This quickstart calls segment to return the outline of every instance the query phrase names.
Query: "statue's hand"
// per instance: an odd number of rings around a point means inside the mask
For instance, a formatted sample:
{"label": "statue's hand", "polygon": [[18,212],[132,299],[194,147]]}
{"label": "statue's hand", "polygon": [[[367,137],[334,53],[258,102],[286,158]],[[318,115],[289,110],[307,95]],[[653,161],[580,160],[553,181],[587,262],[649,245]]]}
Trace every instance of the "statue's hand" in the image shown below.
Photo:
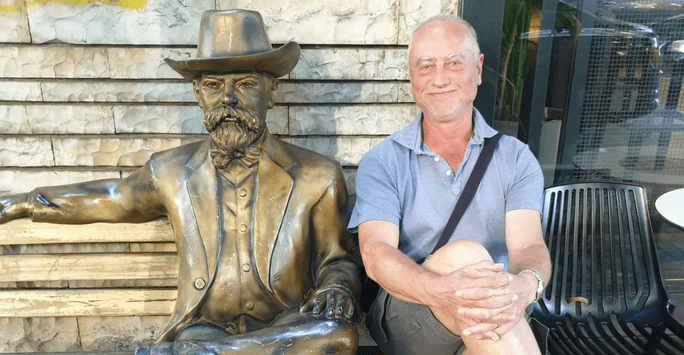
{"label": "statue's hand", "polygon": [[17,218],[30,217],[30,207],[28,199],[30,195],[26,194],[15,194],[17,195],[0,196],[0,224],[4,223]]}
{"label": "statue's hand", "polygon": [[342,287],[334,286],[330,286],[318,290],[314,296],[300,309],[300,312],[310,312],[314,315],[321,315],[323,314],[330,318],[336,318],[346,320],[351,320],[355,310],[354,301],[350,292]]}

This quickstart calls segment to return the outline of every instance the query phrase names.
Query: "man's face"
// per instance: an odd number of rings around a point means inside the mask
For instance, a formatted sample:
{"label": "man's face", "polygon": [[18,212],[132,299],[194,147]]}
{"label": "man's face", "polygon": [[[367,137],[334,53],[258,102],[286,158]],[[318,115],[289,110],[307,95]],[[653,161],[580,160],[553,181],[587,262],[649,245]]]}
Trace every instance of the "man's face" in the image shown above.
{"label": "man's face", "polygon": [[437,21],[426,25],[415,34],[409,52],[409,78],[411,82],[411,92],[417,105],[423,112],[425,118],[442,122],[449,122],[462,117],[472,117],[472,104],[477,92],[477,88],[481,83],[481,77],[483,61],[483,55],[475,56],[473,52],[467,27],[463,24],[443,21]]}
{"label": "man's face", "polygon": [[199,105],[205,113],[205,127],[212,134],[212,138],[219,148],[241,151],[245,146],[250,144],[260,137],[265,128],[266,112],[274,105],[277,88],[277,82],[271,80],[265,73],[237,73],[235,74],[204,74],[200,79],[193,81],[193,89]]}

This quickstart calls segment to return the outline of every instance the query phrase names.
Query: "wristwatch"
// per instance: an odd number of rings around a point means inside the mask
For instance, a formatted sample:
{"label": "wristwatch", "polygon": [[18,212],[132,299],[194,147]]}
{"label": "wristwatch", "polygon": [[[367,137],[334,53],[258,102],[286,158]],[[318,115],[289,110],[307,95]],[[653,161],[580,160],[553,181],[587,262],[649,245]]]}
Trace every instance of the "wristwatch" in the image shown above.
{"label": "wristwatch", "polygon": [[544,283],[542,278],[540,274],[536,271],[530,269],[527,269],[520,271],[519,274],[526,272],[533,274],[536,278],[538,283],[536,292],[535,301],[534,299],[535,302],[541,299],[541,298],[543,294],[544,287]]}

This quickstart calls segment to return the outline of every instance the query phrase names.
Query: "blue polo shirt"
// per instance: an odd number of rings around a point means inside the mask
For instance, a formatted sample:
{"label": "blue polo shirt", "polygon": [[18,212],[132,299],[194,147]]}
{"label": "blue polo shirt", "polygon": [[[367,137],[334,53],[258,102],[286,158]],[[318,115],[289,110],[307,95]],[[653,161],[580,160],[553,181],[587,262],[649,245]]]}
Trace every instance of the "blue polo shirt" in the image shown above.
{"label": "blue polo shirt", "polygon": [[[408,126],[385,139],[365,155],[360,163],[356,177],[356,201],[348,228],[350,232],[356,233],[358,225],[368,220],[381,220],[396,224],[399,228],[399,250],[415,261],[425,257],[433,250],[483,147],[484,138],[494,136],[497,132],[488,126],[478,111],[473,109],[473,135],[467,147],[464,158],[458,170],[454,172],[443,158],[432,152],[422,140],[421,114]],[[519,209],[530,209],[540,211],[542,207],[543,175],[538,162],[527,146],[515,138],[504,135],[500,140],[474,197],[450,239],[468,238],[479,242],[488,250],[495,262],[503,263],[508,267],[508,254],[505,242],[504,216],[506,212]]]}

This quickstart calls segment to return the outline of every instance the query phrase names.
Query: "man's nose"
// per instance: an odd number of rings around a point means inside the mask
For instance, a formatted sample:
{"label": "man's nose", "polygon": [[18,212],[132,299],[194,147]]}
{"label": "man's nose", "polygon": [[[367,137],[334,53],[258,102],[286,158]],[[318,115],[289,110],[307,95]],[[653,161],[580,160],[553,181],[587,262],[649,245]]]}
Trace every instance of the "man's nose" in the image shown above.
{"label": "man's nose", "polygon": [[226,85],[224,91],[222,98],[222,102],[224,105],[233,106],[237,105],[238,101],[236,95],[234,87],[231,85]]}
{"label": "man's nose", "polygon": [[438,66],[435,71],[433,79],[433,85],[437,87],[442,87],[446,86],[450,84],[450,79],[448,75],[447,74],[445,69]]}

